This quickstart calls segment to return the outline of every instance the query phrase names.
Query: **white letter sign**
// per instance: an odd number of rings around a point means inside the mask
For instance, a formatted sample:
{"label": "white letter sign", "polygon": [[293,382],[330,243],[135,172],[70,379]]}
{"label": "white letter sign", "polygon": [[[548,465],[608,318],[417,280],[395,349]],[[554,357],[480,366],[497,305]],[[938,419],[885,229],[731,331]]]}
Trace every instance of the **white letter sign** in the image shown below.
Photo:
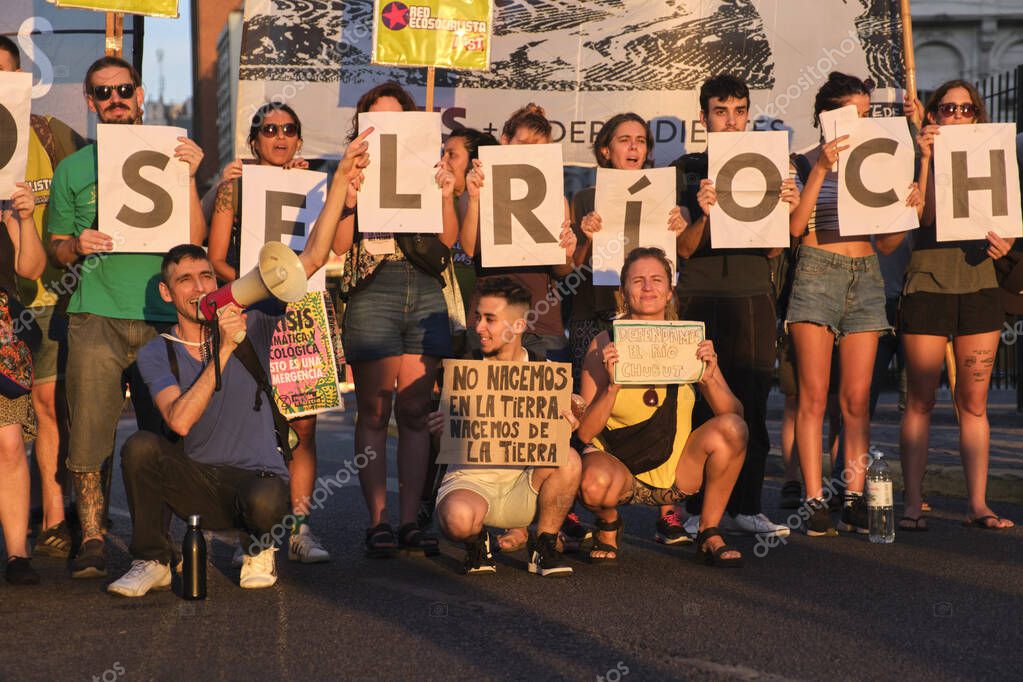
{"label": "white letter sign", "polygon": [[0,199],[10,199],[14,191],[16,183],[25,181],[28,155],[32,82],[31,73],[13,72],[0,72]]}

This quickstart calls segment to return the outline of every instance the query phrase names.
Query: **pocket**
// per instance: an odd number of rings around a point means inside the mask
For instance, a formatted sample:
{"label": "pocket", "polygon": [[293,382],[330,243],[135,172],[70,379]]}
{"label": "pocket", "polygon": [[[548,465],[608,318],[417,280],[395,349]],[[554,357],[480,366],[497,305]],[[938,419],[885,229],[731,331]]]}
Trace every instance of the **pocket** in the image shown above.
{"label": "pocket", "polygon": [[828,265],[822,261],[812,257],[802,257],[797,263],[796,274],[812,275],[816,276],[824,273],[828,269]]}

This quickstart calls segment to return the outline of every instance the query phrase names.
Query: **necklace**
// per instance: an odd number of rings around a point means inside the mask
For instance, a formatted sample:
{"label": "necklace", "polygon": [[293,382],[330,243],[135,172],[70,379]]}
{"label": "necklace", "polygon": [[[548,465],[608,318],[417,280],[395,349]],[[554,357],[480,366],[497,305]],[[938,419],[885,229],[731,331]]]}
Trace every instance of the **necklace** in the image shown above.
{"label": "necklace", "polygon": [[[210,344],[210,339],[206,338],[199,342],[194,342],[185,340],[165,332],[159,335],[170,341],[182,344],[186,346],[199,348],[200,355],[200,359],[203,364],[208,363],[212,356]],[[202,335],[206,336],[205,327]]]}
{"label": "necklace", "polygon": [[656,407],[659,403],[659,397],[654,386],[650,386],[643,394],[643,401],[646,406],[651,407]]}

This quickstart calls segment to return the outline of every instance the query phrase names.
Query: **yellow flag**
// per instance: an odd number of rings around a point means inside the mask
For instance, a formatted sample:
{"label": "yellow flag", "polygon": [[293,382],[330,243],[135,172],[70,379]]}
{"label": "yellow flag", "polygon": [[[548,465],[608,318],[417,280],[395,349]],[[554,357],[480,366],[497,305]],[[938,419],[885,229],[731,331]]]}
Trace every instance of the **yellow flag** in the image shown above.
{"label": "yellow flag", "polygon": [[375,0],[373,26],[374,34],[372,63],[402,66],[431,66],[462,70],[489,70],[492,6],[492,0]]}
{"label": "yellow flag", "polygon": [[178,0],[56,0],[56,6],[63,8],[73,8],[144,15],[171,18],[179,17],[178,6]]}

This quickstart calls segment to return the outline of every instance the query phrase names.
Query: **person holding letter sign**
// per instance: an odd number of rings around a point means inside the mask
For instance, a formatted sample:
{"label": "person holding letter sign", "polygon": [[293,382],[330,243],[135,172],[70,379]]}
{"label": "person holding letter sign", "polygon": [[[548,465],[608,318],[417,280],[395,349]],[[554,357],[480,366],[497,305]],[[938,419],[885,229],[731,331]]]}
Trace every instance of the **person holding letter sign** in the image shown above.
{"label": "person holding letter sign", "polygon": [[989,231],[986,241],[937,242],[933,160],[934,141],[944,126],[989,122],[984,103],[973,84],[955,79],[937,87],[925,107],[925,124],[917,138],[921,153],[919,173],[920,183],[927,188],[921,226],[912,236],[913,249],[906,275],[899,319],[907,366],[907,402],[901,428],[900,447],[905,484],[904,513],[898,528],[910,531],[926,531],[926,522],[922,519],[923,483],[928,451],[930,420],[941,375],[947,341],[950,336],[954,347],[956,382],[954,399],[959,418],[960,448],[969,498],[968,523],[982,528],[998,530],[1013,527],[1013,522],[994,513],[985,501],[989,455],[989,427],[986,409],[990,382],[1004,317],[993,260],[1007,255],[1014,242]]}
{"label": "person holding letter sign", "polygon": [[[597,533],[589,556],[592,563],[617,563],[622,520],[617,508],[621,504],[663,505],[680,503],[705,485],[703,508],[696,542],[699,553],[708,563],[718,566],[741,566],[742,553],[726,544],[718,527],[745,457],[748,435],[742,406],[721,375],[712,340],[700,342],[696,357],[705,363],[699,389],[715,415],[697,428],[692,428],[692,416],[696,395],[692,384],[660,386],[622,386],[612,381],[618,355],[608,331],[594,338],[584,366],[581,395],[588,404],[577,430],[578,439],[590,444],[584,452],[580,493],[583,504],[595,514]],[[621,275],[621,292],[625,308],[621,319],[668,320],[670,306],[674,306],[671,279],[671,264],[661,249],[638,247],[627,256]]]}
{"label": "person holding letter sign", "polygon": [[[813,537],[838,535],[828,516],[828,508],[823,498],[821,427],[827,402],[832,354],[837,343],[840,359],[839,392],[843,423],[842,437],[846,461],[842,480],[847,484],[839,529],[864,534],[868,532],[867,506],[863,495],[870,440],[869,406],[870,386],[879,335],[893,331],[886,316],[884,285],[878,260],[869,236],[843,237],[839,235],[837,174],[832,170],[842,151],[848,150],[847,135],[826,142],[822,131],[822,145],[809,155],[812,165],[797,209],[790,218],[791,235],[801,239],[785,324],[795,348],[798,379],[796,442],[810,516],[806,523],[806,535]],[[832,72],[817,94],[814,107],[815,127],[820,127],[820,113],[855,104],[860,117],[869,116],[871,87],[855,76]],[[888,253],[898,242],[890,235],[877,236],[878,248]],[[914,184],[905,204],[919,207],[921,198]]]}
{"label": "person holding letter sign", "polygon": [[[399,466],[399,527],[397,536],[388,521],[386,505],[387,458],[374,458],[360,472],[360,481],[370,517],[370,526],[366,533],[366,554],[372,558],[392,557],[398,548],[419,555],[437,553],[437,541],[419,529],[416,520],[428,467],[429,437],[426,420],[441,359],[451,355],[451,335],[447,308],[441,288],[441,270],[427,272],[421,259],[413,261],[402,245],[407,235],[374,239],[359,232],[356,219],[358,192],[364,179],[361,173],[350,179],[335,174],[323,211],[316,224],[338,224],[333,250],[347,254],[342,285],[348,301],[342,324],[346,359],[353,369],[357,407],[354,450],[384,452],[393,401],[399,433],[397,455]],[[411,112],[417,109],[412,97],[396,83],[388,82],[368,90],[358,101],[345,160],[360,157],[357,168],[365,168],[370,162],[365,139],[373,132],[371,127],[356,137],[358,114],[368,112]],[[443,233],[417,235],[433,254],[444,253],[444,266],[458,235],[453,174],[441,166],[434,177],[442,193]]]}
{"label": "person holding letter sign", "polygon": [[[18,585],[38,584],[39,576],[31,566],[26,540],[29,523],[30,477],[24,441],[36,437],[36,422],[30,393],[19,391],[17,396],[0,395],[0,518],[7,555],[5,578],[10,583]],[[19,357],[24,370],[31,361],[27,354],[28,330],[19,313],[22,309],[17,299],[17,276],[34,279],[41,275],[46,264],[46,255],[34,222],[34,197],[27,184],[18,182],[10,200],[0,201],[0,295],[5,314],[3,330],[19,339],[26,355]],[[10,350],[16,341],[8,337],[0,340]],[[5,388],[11,382],[5,375]]]}
{"label": "person holding letter sign", "polygon": [[[68,157],[57,166],[52,184],[48,227],[51,234],[50,249],[57,263],[72,267],[80,280],[69,304],[68,358],[66,383],[70,428],[68,467],[73,477],[83,538],[79,551],[71,566],[72,577],[101,577],[106,575],[103,529],[104,494],[100,475],[113,450],[116,427],[123,405],[125,375],[131,384],[131,395],[139,428],[160,432],[161,419],[136,371],[135,358],[138,350],[175,319],[174,308],[160,298],[157,287],[161,263],[161,254],[112,253],[117,235],[107,234],[97,224],[97,146],[91,144]],[[139,75],[132,65],[117,57],[104,57],[89,66],[84,82],[86,104],[104,124],[141,125],[144,96]],[[207,234],[194,178],[204,155],[194,141],[181,137],[174,157],[187,163],[190,177],[190,242],[201,245]]]}
{"label": "person holding letter sign", "polygon": [[[292,506],[295,521],[289,542],[288,559],[305,563],[329,562],[330,556],[310,529],[308,522],[309,500],[313,492],[316,475],[316,415],[293,419],[289,423],[298,436],[298,445],[294,447],[289,465]],[[252,117],[248,137],[251,152],[259,165],[287,168],[304,168],[309,164],[296,156],[302,145],[302,125],[297,113],[287,104],[272,102],[261,106]],[[209,257],[219,280],[226,283],[237,279],[241,256],[242,219],[241,176],[232,174],[232,178],[222,181],[217,191],[214,212],[210,228]],[[240,548],[236,554],[238,562],[242,560]],[[346,170],[342,167],[339,171],[343,176]]]}
{"label": "person holding letter sign", "polygon": [[[575,386],[579,387],[584,361],[592,340],[599,334],[608,330],[617,312],[614,287],[593,285],[592,259],[593,237],[603,228],[601,216],[594,210],[596,187],[589,187],[576,193],[572,200],[572,214],[573,228],[577,238],[577,247],[574,256],[578,284],[574,288],[569,335]],[[593,148],[595,158],[599,167],[623,170],[640,170],[651,165],[654,142],[647,122],[637,114],[630,112],[615,115],[602,126],[594,141]],[[664,544],[680,544],[689,541],[674,505],[663,505],[660,510],[654,539]],[[668,212],[666,228],[677,235],[687,226],[677,205]],[[623,251],[643,244],[622,244]],[[573,274],[566,277],[566,285],[570,285]]]}
{"label": "person holding letter sign", "polygon": [[[708,337],[716,342],[719,370],[744,407],[744,416],[749,433],[749,448],[720,527],[733,532],[785,536],[790,531],[786,526],[772,522],[763,512],[761,499],[766,461],[770,448],[766,412],[775,359],[776,315],[769,259],[778,255],[780,249],[747,248],[741,249],[712,249],[710,211],[717,203],[717,193],[713,180],[708,178],[708,153],[687,154],[674,162],[678,175],[677,188],[683,219],[689,223],[677,238],[677,253],[683,260],[679,270],[678,293],[679,317],[705,322]],[[742,80],[730,74],[715,75],[703,83],[700,90],[700,119],[710,133],[740,133],[747,128],[749,111],[749,88]],[[791,212],[799,202],[799,193],[790,168],[790,177],[783,179],[777,200],[787,203]],[[693,535],[699,529],[702,497],[695,494],[685,505],[692,515],[684,527]]]}
{"label": "person holding letter sign", "polygon": [[[488,527],[523,528],[536,521],[538,535],[529,552],[528,571],[544,577],[559,577],[573,574],[572,568],[565,563],[558,547],[558,532],[567,516],[579,488],[581,469],[579,453],[570,448],[557,467],[490,467],[479,465],[450,465],[438,491],[436,517],[441,529],[450,540],[465,543],[466,553],[464,567],[467,574],[493,573],[497,569],[491,551]],[[477,359],[503,361],[543,361],[522,346],[522,336],[526,328],[525,316],[531,305],[531,293],[511,278],[494,277],[480,283],[476,293],[478,321],[476,325],[481,347],[474,355]],[[438,436],[446,423],[447,412],[440,411],[429,414],[430,431]],[[570,411],[562,411],[562,417],[575,421]]]}
{"label": "person holding letter sign", "polygon": [[[565,250],[566,257],[564,265],[493,268],[483,268],[479,230],[480,220],[480,191],[486,179],[481,162],[477,159],[467,177],[468,203],[460,234],[460,242],[467,255],[476,259],[478,282],[492,276],[511,277],[532,293],[532,305],[527,317],[527,329],[524,345],[549,360],[569,361],[568,345],[565,337],[560,304],[562,295],[558,286],[558,280],[573,271],[576,236],[572,231],[567,200],[565,202],[565,218],[558,238],[560,247]],[[502,145],[547,144],[551,143],[552,127],[541,106],[531,103],[512,114],[503,126],[500,140]],[[467,344],[470,349],[478,348],[479,343],[473,331],[467,332]],[[468,309],[473,310],[476,302],[473,298]]]}

